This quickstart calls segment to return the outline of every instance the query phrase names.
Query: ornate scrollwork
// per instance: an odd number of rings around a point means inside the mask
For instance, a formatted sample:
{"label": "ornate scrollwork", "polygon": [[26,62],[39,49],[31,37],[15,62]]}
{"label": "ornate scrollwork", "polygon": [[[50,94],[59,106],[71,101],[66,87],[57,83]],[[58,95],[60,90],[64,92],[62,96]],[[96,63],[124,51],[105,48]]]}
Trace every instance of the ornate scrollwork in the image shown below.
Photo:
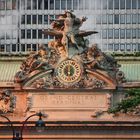
{"label": "ornate scrollwork", "polygon": [[[65,11],[65,13],[58,15],[58,19],[53,19],[52,25],[52,29],[44,30],[43,33],[49,35],[55,36],[57,38],[48,42],[48,47],[41,45],[38,52],[32,53],[27,58],[22,64],[20,68],[21,69],[15,76],[15,82],[21,83],[21,84],[30,86],[32,88],[42,89],[55,88],[104,88],[108,87],[115,88],[117,84],[119,84],[125,81],[124,75],[119,69],[120,66],[115,59],[111,56],[107,55],[99,49],[98,45],[94,44],[90,46],[88,40],[83,38],[86,36],[97,33],[98,32],[92,31],[81,31],[80,26],[88,19],[85,17],[81,18],[77,18],[71,11]],[[52,70],[51,74],[46,73],[50,70]]]}

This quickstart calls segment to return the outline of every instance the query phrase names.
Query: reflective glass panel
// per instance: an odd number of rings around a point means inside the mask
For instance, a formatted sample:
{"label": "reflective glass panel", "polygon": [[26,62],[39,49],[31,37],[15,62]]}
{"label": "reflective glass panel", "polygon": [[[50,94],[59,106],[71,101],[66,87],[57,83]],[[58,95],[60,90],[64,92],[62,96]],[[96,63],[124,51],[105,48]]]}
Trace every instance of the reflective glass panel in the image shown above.
{"label": "reflective glass panel", "polygon": [[108,9],[113,9],[113,0],[108,0]]}
{"label": "reflective glass panel", "polygon": [[113,24],[113,15],[110,15],[109,13],[108,18],[108,22],[109,24]]}
{"label": "reflective glass panel", "polygon": [[32,15],[32,22],[33,24],[37,24],[37,15]]}
{"label": "reflective glass panel", "polygon": [[137,0],[132,0],[132,9],[136,9],[137,7]]}
{"label": "reflective glass panel", "polygon": [[33,6],[33,10],[36,10],[37,8],[37,0],[33,0],[32,2]]}
{"label": "reflective glass panel", "polygon": [[114,0],[114,9],[119,9],[119,0]]}
{"label": "reflective glass panel", "polygon": [[126,23],[129,24],[131,23],[131,15],[126,15]]}
{"label": "reflective glass panel", "polygon": [[48,0],[44,0],[44,9],[47,10],[48,10]]}
{"label": "reflective glass panel", "polygon": [[120,0],[120,9],[125,9],[125,0]]}
{"label": "reflective glass panel", "polygon": [[119,24],[119,14],[115,14],[117,15],[114,15],[114,24]]}
{"label": "reflective glass panel", "polygon": [[126,9],[131,9],[131,0],[126,0]]}
{"label": "reflective glass panel", "polygon": [[67,0],[67,9],[70,10],[72,9],[72,0]]}
{"label": "reflective glass panel", "polygon": [[64,10],[66,9],[66,0],[61,0],[61,9]]}
{"label": "reflective glass panel", "polygon": [[120,16],[120,22],[121,24],[125,24],[125,16],[126,15],[122,14]]}
{"label": "reflective glass panel", "polygon": [[58,10],[60,9],[60,0],[55,0],[55,9]]}
{"label": "reflective glass panel", "polygon": [[115,39],[119,39],[119,29],[114,29],[114,37]]}
{"label": "reflective glass panel", "polygon": [[129,39],[131,38],[131,29],[127,29],[126,32],[126,38]]}
{"label": "reflective glass panel", "polygon": [[124,39],[125,37],[125,29],[120,29],[120,38]]}

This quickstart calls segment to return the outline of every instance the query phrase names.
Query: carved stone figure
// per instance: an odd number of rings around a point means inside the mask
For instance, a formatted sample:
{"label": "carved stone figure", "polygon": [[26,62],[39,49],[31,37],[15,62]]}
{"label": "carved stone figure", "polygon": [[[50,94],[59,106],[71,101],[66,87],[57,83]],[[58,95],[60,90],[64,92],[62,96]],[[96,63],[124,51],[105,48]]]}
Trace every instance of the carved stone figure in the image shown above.
{"label": "carved stone figure", "polygon": [[105,54],[99,49],[97,44],[90,45],[88,39],[83,38],[85,37],[98,32],[94,31],[80,31],[80,27],[87,19],[86,17],[78,18],[70,11],[65,11],[65,13],[58,15],[58,19],[53,19],[52,25],[52,29],[48,29],[43,31],[44,34],[55,36],[55,40],[48,41],[48,47],[43,46],[45,45],[40,45],[38,52],[30,54],[27,58],[22,64],[19,72],[15,76],[15,82],[21,83],[25,88],[28,87],[37,89],[72,88],[102,88],[114,89],[118,83],[119,84],[125,81],[123,72],[119,71],[120,64],[118,65],[116,60],[111,56]]}
{"label": "carved stone figure", "polygon": [[15,106],[15,98],[12,96],[10,91],[9,90],[5,90],[1,92],[0,93],[0,113],[3,113],[12,112]]}

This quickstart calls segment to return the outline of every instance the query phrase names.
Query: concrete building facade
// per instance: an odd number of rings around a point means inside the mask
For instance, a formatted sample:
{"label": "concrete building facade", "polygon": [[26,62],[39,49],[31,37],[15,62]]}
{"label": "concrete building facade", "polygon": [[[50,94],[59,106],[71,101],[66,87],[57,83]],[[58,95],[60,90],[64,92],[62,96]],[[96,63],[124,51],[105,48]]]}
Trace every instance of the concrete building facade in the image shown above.
{"label": "concrete building facade", "polygon": [[42,29],[50,28],[51,20],[49,19],[54,19],[60,13],[65,10],[74,10],[74,13],[79,16],[87,16],[88,18],[87,22],[82,29],[94,30],[100,32],[97,34],[89,37],[91,43],[98,43],[100,47],[103,51],[110,52],[138,52],[140,49],[140,44],[139,40],[140,36],[140,31],[139,27],[140,21],[140,0],[10,0],[4,1],[6,0],[1,0],[0,3],[0,53],[21,53],[25,54],[32,50],[35,51],[39,48],[37,44],[42,43],[46,45],[48,44],[48,40],[53,39],[53,36],[47,36],[42,33]]}

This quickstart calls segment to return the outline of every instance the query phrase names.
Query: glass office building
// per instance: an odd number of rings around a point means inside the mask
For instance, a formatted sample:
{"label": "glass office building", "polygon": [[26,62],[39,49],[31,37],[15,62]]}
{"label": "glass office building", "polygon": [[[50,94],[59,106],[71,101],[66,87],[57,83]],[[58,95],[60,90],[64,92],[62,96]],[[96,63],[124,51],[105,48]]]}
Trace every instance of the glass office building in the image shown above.
{"label": "glass office building", "polygon": [[47,45],[49,39],[53,39],[53,36],[48,36],[41,33],[43,29],[51,28],[51,23],[50,19],[55,19],[58,14],[64,12],[64,10],[68,10],[72,9],[77,16],[80,17],[84,16],[88,17],[88,21],[83,24],[83,29],[90,30],[95,30],[99,32],[98,34],[94,35],[88,37],[91,43],[97,43],[102,50],[106,52],[136,52],[140,51],[140,27],[139,29],[140,23],[140,0],[0,0],[0,53],[11,53],[16,54],[21,53],[25,54],[31,51],[36,51],[38,48],[38,44],[43,44]]}

